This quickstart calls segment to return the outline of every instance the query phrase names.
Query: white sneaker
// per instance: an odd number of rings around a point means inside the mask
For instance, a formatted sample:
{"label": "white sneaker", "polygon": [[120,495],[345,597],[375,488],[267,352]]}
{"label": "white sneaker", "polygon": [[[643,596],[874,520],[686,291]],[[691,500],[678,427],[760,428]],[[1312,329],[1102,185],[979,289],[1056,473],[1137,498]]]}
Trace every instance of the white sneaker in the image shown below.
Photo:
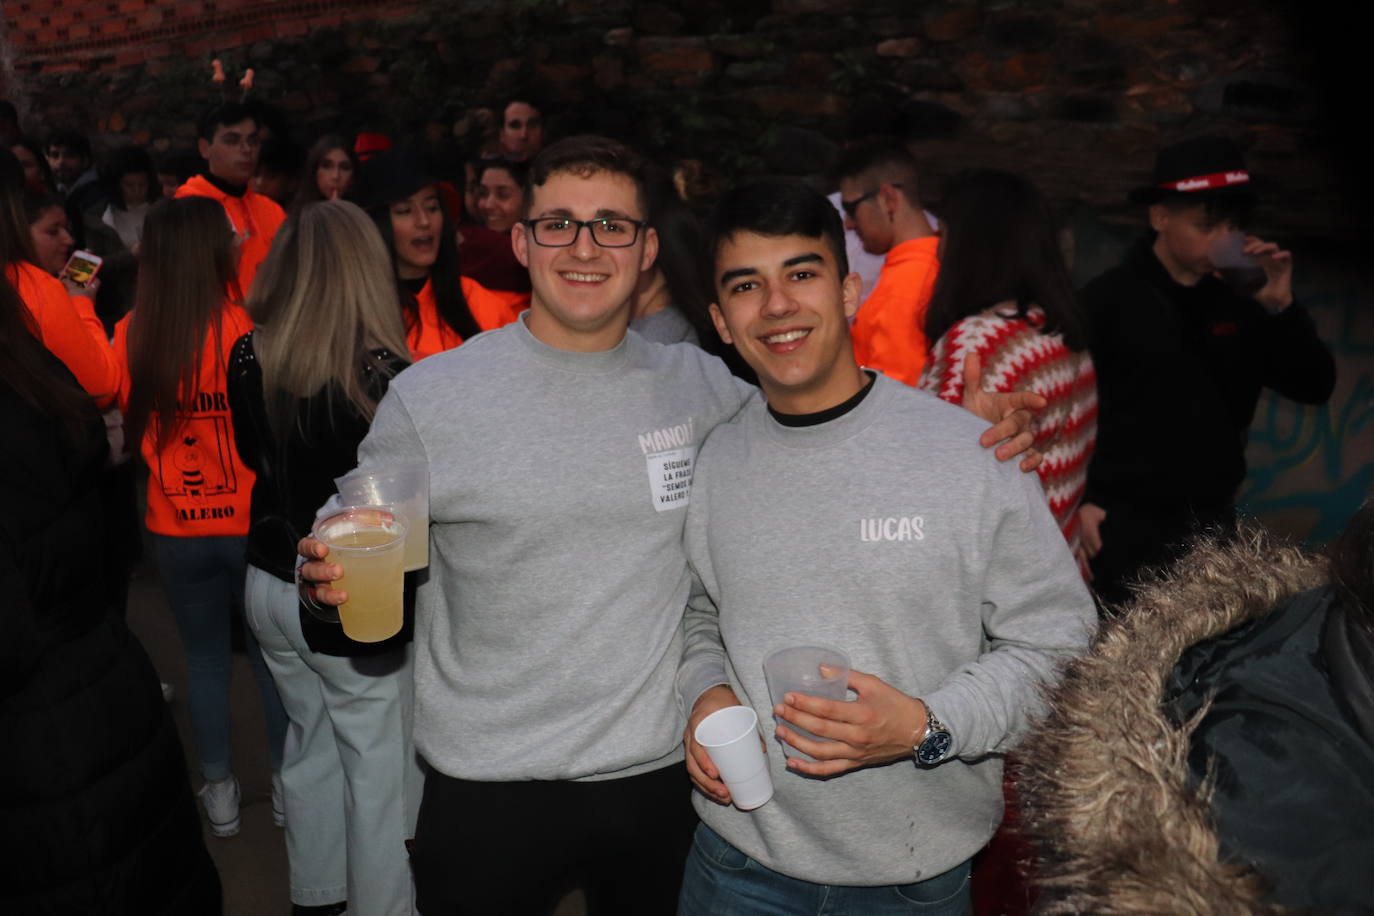
{"label": "white sneaker", "polygon": [[236,778],[232,776],[220,781],[207,781],[198,793],[205,808],[212,834],[217,837],[228,837],[237,834],[240,829],[240,787]]}
{"label": "white sneaker", "polygon": [[284,804],[283,786],[279,772],[273,772],[271,776],[271,793],[272,815],[274,824],[279,827],[284,827],[286,819]]}

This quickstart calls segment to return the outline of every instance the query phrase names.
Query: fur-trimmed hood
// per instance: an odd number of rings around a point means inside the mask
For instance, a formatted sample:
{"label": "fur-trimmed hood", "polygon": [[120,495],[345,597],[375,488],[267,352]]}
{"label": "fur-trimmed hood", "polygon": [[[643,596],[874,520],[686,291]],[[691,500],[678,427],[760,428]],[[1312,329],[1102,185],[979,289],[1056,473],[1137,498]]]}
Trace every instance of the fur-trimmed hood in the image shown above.
{"label": "fur-trimmed hood", "polygon": [[1197,914],[1201,916],[1235,916],[1285,912],[1263,901],[1267,882],[1246,867],[1221,861],[1210,801],[1211,784],[1195,785],[1188,767],[1190,739],[1206,709],[1177,726],[1161,708],[1170,674],[1187,648],[1270,613],[1284,599],[1325,582],[1324,564],[1295,548],[1275,546],[1259,532],[1248,531],[1230,545],[1203,545],[1186,556],[1168,576],[1145,586],[1119,616],[1104,623],[1089,654],[1070,663],[1048,700],[1049,716],[1019,750],[1026,836],[1037,850],[1036,879],[1040,886],[1039,913],[1139,914]]}

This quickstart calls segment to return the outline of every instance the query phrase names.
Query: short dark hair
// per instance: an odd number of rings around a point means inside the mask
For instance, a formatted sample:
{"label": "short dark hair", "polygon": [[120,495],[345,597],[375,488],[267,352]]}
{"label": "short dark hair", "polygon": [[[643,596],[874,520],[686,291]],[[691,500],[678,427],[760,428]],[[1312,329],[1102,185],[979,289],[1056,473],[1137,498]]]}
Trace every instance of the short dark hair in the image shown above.
{"label": "short dark hair", "polygon": [[54,192],[39,192],[27,187],[23,191],[23,203],[26,216],[30,224],[37,222],[40,217],[49,210],[54,209],[65,211],[65,205],[63,199]]}
{"label": "short dark hair", "polygon": [[84,158],[89,160],[91,156],[91,145],[88,137],[79,131],[65,129],[52,132],[47,141],[46,147],[60,146],[74,151]]}
{"label": "short dark hair", "polygon": [[[645,162],[639,154],[624,144],[606,137],[591,135],[578,135],[563,139],[543,148],[530,163],[527,189],[537,188],[545,183],[555,174],[569,173],[586,178],[599,172],[622,175],[633,181],[641,211],[641,219],[651,220],[650,203],[646,188]],[[534,195],[527,193],[524,204],[524,215],[528,216]]]}
{"label": "short dark hair", "polygon": [[135,173],[147,175],[148,185],[148,202],[154,202],[161,196],[160,187],[151,157],[144,148],[134,145],[127,145],[117,148],[111,152],[100,171],[100,179],[112,205],[117,209],[123,209],[121,186],[121,181],[125,175]]}
{"label": "short dark hair", "polygon": [[13,103],[7,100],[0,100],[0,120],[7,120],[18,123],[18,115],[17,110]]}
{"label": "short dark hair", "polygon": [[717,204],[707,227],[707,255],[712,266],[722,244],[737,232],[749,232],[768,237],[779,237],[795,235],[822,239],[829,245],[842,278],[849,273],[843,226],[839,213],[823,195],[802,181],[790,178],[764,178],[738,186],[726,192]]}
{"label": "short dark hair", "polygon": [[535,109],[542,119],[545,109],[545,105],[536,95],[530,92],[516,92],[504,96],[499,103],[499,108],[496,113],[502,127],[504,127],[506,110],[514,103],[523,103]]}
{"label": "short dark hair", "polygon": [[496,169],[507,172],[516,184],[523,189],[528,187],[530,164],[526,162],[516,162],[499,158],[487,158],[474,161],[475,176],[479,182],[486,170]]}
{"label": "short dark hair", "polygon": [[917,190],[918,165],[915,159],[905,146],[890,138],[880,138],[859,143],[844,151],[839,158],[833,171],[834,180],[856,179],[871,176],[883,183],[900,185],[904,195],[913,206],[921,206]]}
{"label": "short dark hair", "polygon": [[243,103],[229,102],[215,107],[202,118],[198,126],[200,137],[212,143],[217,129],[222,126],[231,126],[246,120],[252,120],[255,126],[260,128],[261,123],[255,108]]}
{"label": "short dark hair", "polygon": [[1255,204],[1254,195],[1247,190],[1236,193],[1219,191],[1184,193],[1166,193],[1157,202],[1173,212],[1180,212],[1200,207],[1204,208],[1204,219],[1213,225],[1228,221],[1239,227],[1247,227],[1252,217]]}

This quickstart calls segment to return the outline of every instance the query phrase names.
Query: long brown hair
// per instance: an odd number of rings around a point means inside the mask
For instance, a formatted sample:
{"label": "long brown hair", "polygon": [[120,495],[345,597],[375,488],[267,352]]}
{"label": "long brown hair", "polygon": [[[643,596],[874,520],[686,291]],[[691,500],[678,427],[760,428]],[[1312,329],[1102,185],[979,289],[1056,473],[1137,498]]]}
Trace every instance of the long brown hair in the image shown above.
{"label": "long brown hair", "polygon": [[0,268],[24,261],[33,262],[35,258],[28,218],[24,204],[24,185],[23,169],[18,160],[8,149],[0,148]]}
{"label": "long brown hair", "polygon": [[388,365],[370,352],[381,348],[402,359],[409,358],[401,316],[396,307],[390,257],[379,231],[365,213],[353,203],[339,200],[307,204],[293,214],[278,232],[269,255],[259,269],[246,307],[257,325],[253,346],[262,370],[268,422],[282,441],[302,399],[324,392],[327,399],[339,392],[359,415],[371,421],[377,403],[361,372],[368,365],[389,377]]}
{"label": "long brown hair", "polygon": [[0,148],[0,379],[25,402],[40,412],[59,419],[72,442],[78,441],[84,424],[95,416],[94,403],[69,374],[63,377],[53,364],[55,360],[38,339],[32,316],[8,278],[6,268],[11,264],[32,259],[31,237],[23,207],[24,176],[22,166],[9,150]]}
{"label": "long brown hair", "polygon": [[140,442],[150,423],[154,426],[158,450],[170,443],[177,429],[178,396],[195,392],[207,335],[214,333],[218,339],[226,292],[236,275],[232,229],[220,204],[206,197],[190,197],[160,201],[148,210],[141,247],[135,308],[129,324],[128,359],[131,386],[126,417],[126,437],[131,444]]}

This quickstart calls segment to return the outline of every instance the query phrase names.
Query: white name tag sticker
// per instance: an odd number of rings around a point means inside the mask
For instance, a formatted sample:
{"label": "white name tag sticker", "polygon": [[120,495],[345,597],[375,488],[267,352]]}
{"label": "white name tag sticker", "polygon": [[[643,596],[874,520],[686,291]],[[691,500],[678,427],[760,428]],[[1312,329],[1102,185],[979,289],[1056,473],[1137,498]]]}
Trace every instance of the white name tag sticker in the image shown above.
{"label": "white name tag sticker", "polygon": [[693,470],[697,447],[693,445],[647,455],[647,468],[654,508],[659,512],[669,511],[687,507],[689,501]]}

